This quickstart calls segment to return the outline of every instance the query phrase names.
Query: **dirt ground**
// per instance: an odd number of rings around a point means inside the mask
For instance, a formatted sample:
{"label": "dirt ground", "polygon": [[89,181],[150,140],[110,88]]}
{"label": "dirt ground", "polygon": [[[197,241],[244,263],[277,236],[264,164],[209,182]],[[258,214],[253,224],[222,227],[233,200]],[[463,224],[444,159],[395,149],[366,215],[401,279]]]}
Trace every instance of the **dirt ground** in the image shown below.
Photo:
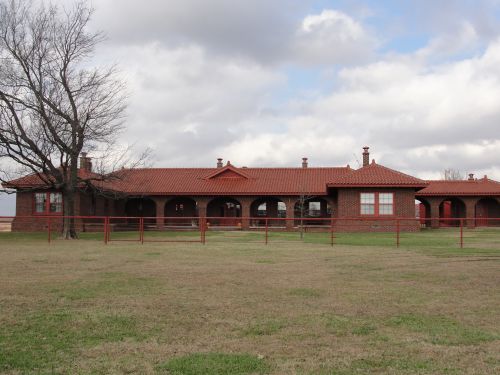
{"label": "dirt ground", "polygon": [[97,241],[57,241],[49,245],[36,240],[0,241],[0,372],[6,374],[120,374],[189,373],[182,370],[169,372],[162,365],[173,359],[196,353],[250,354],[266,364],[257,373],[287,374],[500,374],[500,249],[490,249],[487,254],[461,253],[457,250],[435,254],[414,249],[314,244],[280,242],[269,246],[253,243],[163,244],[113,243],[107,246]]}

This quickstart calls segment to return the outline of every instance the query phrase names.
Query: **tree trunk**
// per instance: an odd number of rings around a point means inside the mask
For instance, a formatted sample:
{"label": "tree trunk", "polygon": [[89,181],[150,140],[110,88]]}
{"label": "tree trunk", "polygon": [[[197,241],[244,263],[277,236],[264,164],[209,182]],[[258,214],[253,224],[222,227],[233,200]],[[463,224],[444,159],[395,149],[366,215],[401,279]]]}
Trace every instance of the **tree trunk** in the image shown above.
{"label": "tree trunk", "polygon": [[69,168],[69,177],[67,174],[65,178],[70,180],[66,183],[63,195],[64,203],[64,211],[63,238],[66,239],[74,239],[78,238],[75,225],[75,205],[76,189],[78,182],[78,177],[77,179],[78,171],[78,152],[71,156]]}
{"label": "tree trunk", "polygon": [[74,206],[75,208],[75,190],[69,186],[64,189],[63,193],[64,217],[63,222],[62,239],[74,239],[78,238],[75,225],[75,221],[74,217],[75,213]]}

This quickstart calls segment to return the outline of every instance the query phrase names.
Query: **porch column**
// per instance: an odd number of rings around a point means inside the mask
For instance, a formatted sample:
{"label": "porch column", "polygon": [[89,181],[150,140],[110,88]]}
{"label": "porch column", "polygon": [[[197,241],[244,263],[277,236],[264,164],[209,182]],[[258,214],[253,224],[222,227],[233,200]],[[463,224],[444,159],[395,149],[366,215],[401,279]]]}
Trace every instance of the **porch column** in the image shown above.
{"label": "porch column", "polygon": [[463,200],[465,204],[465,208],[466,210],[465,215],[466,219],[464,224],[466,224],[467,228],[474,228],[476,227],[475,216],[475,207],[478,200],[477,198],[465,198]]}
{"label": "porch column", "polygon": [[194,198],[196,202],[197,205],[198,217],[201,219],[199,220],[206,219],[207,215],[207,207],[209,200],[209,199],[202,197],[201,198],[197,197],[198,198]]}
{"label": "porch column", "polygon": [[241,204],[241,217],[242,215],[241,223],[241,228],[247,231],[250,227],[250,222],[249,218],[251,215],[250,208],[252,200],[252,199],[248,198],[244,198],[238,199]]}
{"label": "porch column", "polygon": [[327,200],[321,200],[320,203],[320,213],[321,217],[328,217],[327,212],[327,207],[329,203]]}
{"label": "porch column", "polygon": [[287,197],[289,198],[282,198],[282,200],[285,204],[286,206],[286,216],[287,220],[286,221],[286,228],[288,231],[292,231],[294,227],[294,211],[296,200],[293,198]]}
{"label": "porch column", "polygon": [[278,216],[278,201],[272,200],[270,201],[266,201],[266,206],[267,216],[271,218],[277,218]]}
{"label": "porch column", "polygon": [[155,203],[156,209],[156,225],[158,229],[163,229],[164,227],[164,220],[165,212],[164,214],[165,206],[165,205],[168,199],[168,197],[154,197],[152,198]]}
{"label": "porch column", "polygon": [[428,199],[429,205],[429,211],[430,209],[429,216],[431,224],[431,228],[439,228],[439,208],[441,201],[441,199],[435,198],[430,198]]}

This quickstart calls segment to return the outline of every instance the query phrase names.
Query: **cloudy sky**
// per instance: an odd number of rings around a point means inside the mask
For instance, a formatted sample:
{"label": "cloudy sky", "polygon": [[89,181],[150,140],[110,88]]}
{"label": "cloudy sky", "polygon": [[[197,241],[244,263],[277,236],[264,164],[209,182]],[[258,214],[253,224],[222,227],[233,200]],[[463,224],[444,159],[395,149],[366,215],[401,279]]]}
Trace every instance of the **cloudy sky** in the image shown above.
{"label": "cloudy sky", "polygon": [[[238,166],[299,166],[302,157],[309,157],[311,166],[357,166],[362,146],[368,145],[377,162],[423,178],[439,178],[444,169],[451,168],[500,179],[500,0],[272,0],[94,0],[95,12],[91,27],[105,31],[109,38],[96,53],[96,64],[118,64],[130,94],[124,142],[152,148],[154,166],[214,166],[218,156]],[[13,213],[12,198],[0,197],[0,213]]]}

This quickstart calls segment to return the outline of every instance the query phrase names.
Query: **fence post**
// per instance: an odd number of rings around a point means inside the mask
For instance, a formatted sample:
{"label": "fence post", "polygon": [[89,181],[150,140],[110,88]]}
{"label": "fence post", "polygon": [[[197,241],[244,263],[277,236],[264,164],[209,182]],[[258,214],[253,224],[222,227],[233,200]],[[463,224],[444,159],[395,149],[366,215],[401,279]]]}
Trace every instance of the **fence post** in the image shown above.
{"label": "fence post", "polygon": [[142,245],[144,242],[144,218],[142,217],[140,217],[139,225],[140,227],[140,241]]}
{"label": "fence post", "polygon": [[265,221],[265,243],[267,246],[268,242],[268,218],[266,218]]}
{"label": "fence post", "polygon": [[203,217],[200,217],[198,223],[200,234],[200,243],[203,244],[204,244],[204,239],[203,228],[204,226],[203,221]]}
{"label": "fence post", "polygon": [[397,238],[397,248],[399,248],[400,244],[400,221],[398,218],[396,222]]}
{"label": "fence post", "polygon": [[202,243],[205,245],[206,243],[206,237],[207,225],[207,221],[206,217],[203,216],[201,220],[201,222],[203,241]]}
{"label": "fence post", "polygon": [[106,246],[107,242],[107,217],[104,217],[103,231],[104,235],[104,243]]}
{"label": "fence post", "polygon": [[107,241],[108,243],[111,242],[111,220],[109,219],[111,219],[108,215],[107,220]]}
{"label": "fence post", "polygon": [[330,222],[330,240],[332,248],[334,244],[334,231],[333,226],[334,222],[333,217]]}
{"label": "fence post", "polygon": [[50,245],[51,241],[51,218],[49,217],[47,217],[47,221],[48,235],[48,242]]}
{"label": "fence post", "polygon": [[463,219],[460,219],[460,248],[463,248]]}

